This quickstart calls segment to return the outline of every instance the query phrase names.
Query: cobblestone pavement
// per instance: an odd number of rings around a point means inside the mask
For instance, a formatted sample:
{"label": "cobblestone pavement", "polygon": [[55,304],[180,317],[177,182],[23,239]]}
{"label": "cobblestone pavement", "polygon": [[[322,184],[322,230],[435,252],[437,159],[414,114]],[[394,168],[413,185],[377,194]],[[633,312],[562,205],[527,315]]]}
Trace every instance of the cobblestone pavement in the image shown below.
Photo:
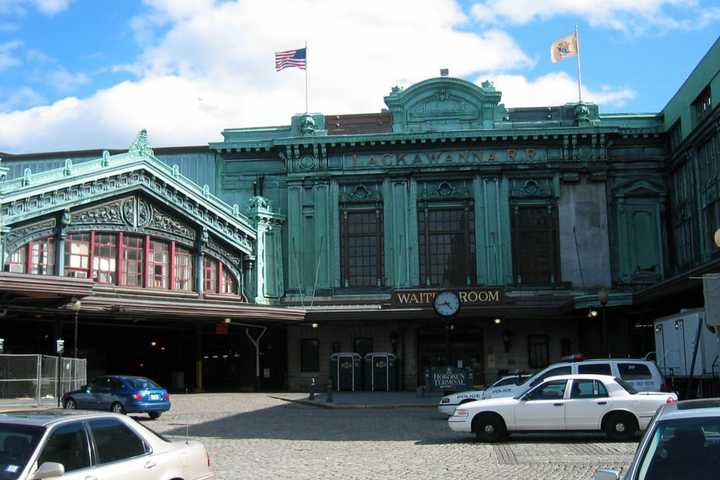
{"label": "cobblestone pavement", "polygon": [[177,424],[189,424],[190,436],[203,442],[210,452],[212,467],[219,480],[292,478],[297,479],[456,479],[591,479],[597,467],[627,467],[635,448],[635,443],[609,443],[601,436],[517,436],[500,445],[478,444],[473,437],[452,432],[434,409],[390,409],[330,410],[290,403],[262,394],[173,395],[173,409],[156,421],[145,420],[146,425],[172,437],[184,435],[185,429]]}

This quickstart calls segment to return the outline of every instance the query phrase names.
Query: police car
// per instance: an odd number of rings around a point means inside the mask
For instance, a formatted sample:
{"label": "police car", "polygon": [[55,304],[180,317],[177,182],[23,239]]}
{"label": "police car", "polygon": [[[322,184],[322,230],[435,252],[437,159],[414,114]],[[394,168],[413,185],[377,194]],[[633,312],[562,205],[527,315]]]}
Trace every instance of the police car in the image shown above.
{"label": "police car", "polygon": [[666,383],[655,362],[643,359],[601,359],[583,360],[580,355],[566,357],[567,361],[550,365],[520,384],[494,385],[483,391],[482,399],[513,397],[523,393],[539,384],[548,377],[573,374],[584,374],[605,375],[621,379],[629,384],[636,390],[640,392],[663,392],[668,390]]}
{"label": "police car", "polygon": [[[455,409],[458,405],[462,404],[483,398],[484,390],[472,390],[455,393],[442,397],[438,405],[438,411],[446,416],[450,416],[454,413]],[[515,386],[523,382],[531,376],[529,375],[514,375],[502,377],[488,388],[511,386]]]}

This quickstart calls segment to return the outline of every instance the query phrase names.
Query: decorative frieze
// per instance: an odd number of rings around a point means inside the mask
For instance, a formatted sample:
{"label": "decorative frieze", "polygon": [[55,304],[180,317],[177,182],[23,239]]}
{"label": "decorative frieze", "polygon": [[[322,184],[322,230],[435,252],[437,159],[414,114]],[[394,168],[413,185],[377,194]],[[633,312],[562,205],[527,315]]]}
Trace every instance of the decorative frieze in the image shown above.
{"label": "decorative frieze", "polygon": [[34,223],[10,229],[5,235],[6,247],[6,251],[11,253],[17,248],[25,243],[32,240],[49,236],[55,234],[56,218],[50,218]]}

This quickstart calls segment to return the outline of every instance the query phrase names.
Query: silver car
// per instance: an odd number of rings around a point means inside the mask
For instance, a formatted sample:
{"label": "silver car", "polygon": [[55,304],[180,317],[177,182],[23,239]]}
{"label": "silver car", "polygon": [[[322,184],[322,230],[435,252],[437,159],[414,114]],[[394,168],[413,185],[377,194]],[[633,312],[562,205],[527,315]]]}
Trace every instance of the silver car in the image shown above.
{"label": "silver car", "polygon": [[0,413],[0,480],[33,480],[59,478],[66,480],[139,480],[162,479],[203,480],[214,478],[209,468],[209,457],[203,445],[194,441],[169,441],[131,418],[119,414],[75,411],[53,410],[49,411]]}
{"label": "silver car", "polygon": [[[632,462],[623,480],[704,480],[717,479],[720,471],[720,398],[683,401],[669,405],[665,405],[658,409],[641,440]],[[616,470],[600,469],[595,474],[595,480],[620,480],[621,472]]]}

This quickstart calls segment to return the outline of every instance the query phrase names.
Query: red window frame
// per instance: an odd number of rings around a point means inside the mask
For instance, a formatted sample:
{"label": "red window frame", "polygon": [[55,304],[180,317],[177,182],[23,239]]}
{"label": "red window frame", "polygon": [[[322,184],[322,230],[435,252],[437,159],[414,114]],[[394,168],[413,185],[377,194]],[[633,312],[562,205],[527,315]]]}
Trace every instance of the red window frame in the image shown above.
{"label": "red window frame", "polygon": [[203,266],[203,270],[204,292],[209,293],[218,293],[218,264],[219,262],[215,259],[204,255]]}
{"label": "red window frame", "polygon": [[[89,269],[91,264],[92,248],[92,238],[94,231],[87,233],[77,233],[68,235],[65,241],[65,261],[64,276],[69,277],[86,278],[90,278]],[[83,246],[85,246],[85,253],[81,251]]]}
{"label": "red window frame", "polygon": [[[145,251],[144,238],[139,236],[123,235],[121,254],[122,259],[121,266],[122,275],[120,276],[122,284],[132,287],[144,287],[144,282],[143,280],[145,271],[144,267],[145,263]],[[131,252],[135,252],[134,259],[129,255]]]}
{"label": "red window frame", "polygon": [[193,254],[190,250],[177,246],[175,247],[174,264],[174,283],[173,290],[189,291],[193,290],[194,279],[193,275],[194,271],[194,258]]}
{"label": "red window frame", "polygon": [[92,262],[92,278],[97,282],[103,284],[116,284],[117,282],[118,236],[116,233],[96,233],[93,235]]}
{"label": "red window frame", "polygon": [[28,259],[28,244],[22,246],[17,249],[10,255],[8,257],[6,264],[6,271],[14,273],[27,273]]}
{"label": "red window frame", "polygon": [[171,246],[166,242],[159,240],[152,240],[151,238],[150,243],[148,263],[148,288],[166,289],[170,289],[170,256]]}
{"label": "red window frame", "polygon": [[28,243],[28,251],[30,254],[29,265],[30,267],[29,272],[33,274],[42,275],[53,275],[55,268],[55,239],[53,235]]}
{"label": "red window frame", "polygon": [[[224,294],[237,294],[237,281],[232,273],[228,269],[224,268],[222,270],[222,285],[221,292]],[[221,263],[220,265],[222,268],[223,266]]]}

